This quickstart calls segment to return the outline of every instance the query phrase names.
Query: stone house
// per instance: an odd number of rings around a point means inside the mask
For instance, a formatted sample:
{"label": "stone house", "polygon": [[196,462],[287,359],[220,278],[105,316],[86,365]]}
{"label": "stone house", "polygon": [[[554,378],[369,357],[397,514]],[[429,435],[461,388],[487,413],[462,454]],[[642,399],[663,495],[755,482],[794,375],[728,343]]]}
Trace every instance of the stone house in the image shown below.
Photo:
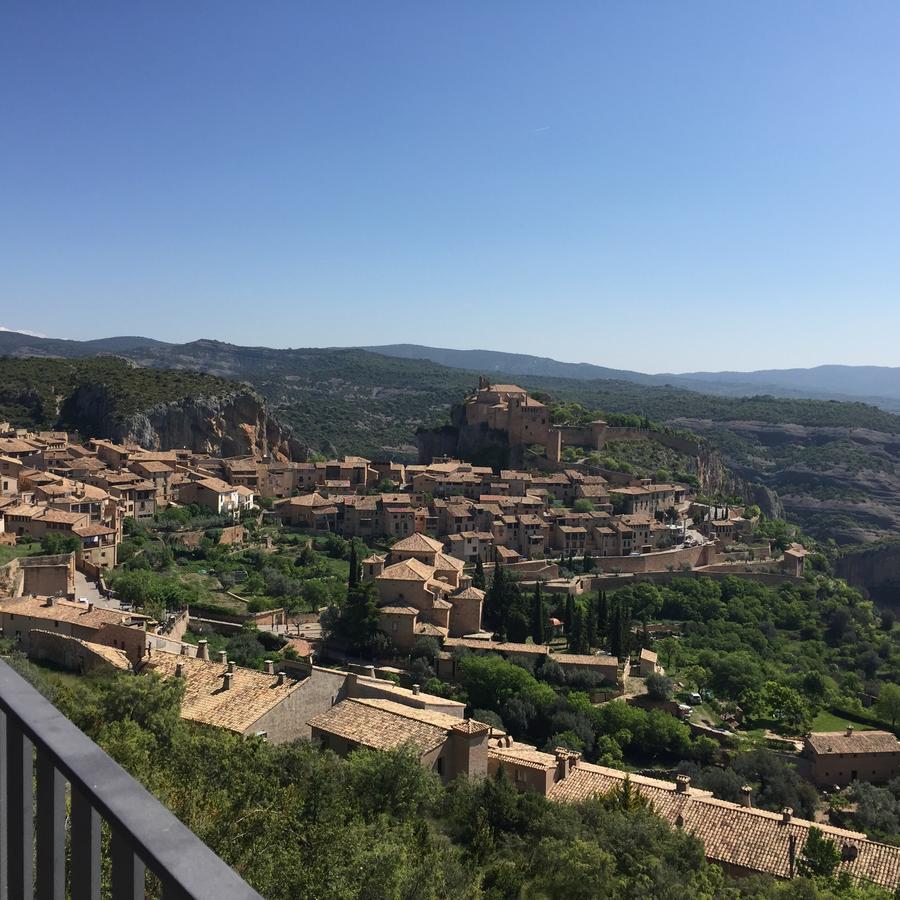
{"label": "stone house", "polygon": [[803,754],[809,760],[812,780],[820,787],[843,786],[857,780],[878,783],[888,782],[900,772],[900,744],[894,734],[884,731],[855,731],[851,724],[844,732],[829,732],[811,733],[805,737]]}

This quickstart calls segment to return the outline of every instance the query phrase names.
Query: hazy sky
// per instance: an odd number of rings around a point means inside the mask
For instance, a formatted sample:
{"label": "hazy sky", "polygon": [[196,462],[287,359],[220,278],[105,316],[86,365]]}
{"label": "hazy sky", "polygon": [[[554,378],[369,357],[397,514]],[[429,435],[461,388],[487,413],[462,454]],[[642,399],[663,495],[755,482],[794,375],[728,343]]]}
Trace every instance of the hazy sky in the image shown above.
{"label": "hazy sky", "polygon": [[500,2],[263,2],[45,3],[5,0],[0,13],[0,325],[74,339],[139,333],[177,342],[207,336],[238,343],[293,347],[401,342],[524,352],[650,371],[813,365],[826,362],[900,364],[900,10],[897,1],[835,2]]}

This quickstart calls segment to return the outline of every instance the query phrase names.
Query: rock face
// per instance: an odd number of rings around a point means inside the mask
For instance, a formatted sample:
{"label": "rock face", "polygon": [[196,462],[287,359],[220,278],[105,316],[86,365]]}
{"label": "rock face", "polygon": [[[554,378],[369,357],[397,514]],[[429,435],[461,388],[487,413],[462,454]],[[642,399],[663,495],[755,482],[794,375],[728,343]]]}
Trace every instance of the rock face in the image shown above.
{"label": "rock face", "polygon": [[835,565],[835,574],[866,593],[881,607],[889,607],[895,610],[900,610],[900,543],[887,543],[882,545],[847,553],[837,558]]}
{"label": "rock face", "polygon": [[118,414],[114,399],[104,385],[82,385],[68,398],[62,411],[64,419],[84,435],[103,437],[118,442],[133,442],[147,449],[162,450],[183,447],[217,456],[266,455],[285,460],[306,458],[306,449],[270,416],[265,401],[248,387],[222,396],[195,397],[157,405],[126,415]]}
{"label": "rock face", "polygon": [[715,422],[708,420],[681,418],[672,423],[705,436],[718,445],[730,470],[746,482],[760,484],[778,495],[788,518],[819,539],[833,538],[840,546],[885,540],[900,531],[900,435],[861,428],[845,428],[788,424],[777,425],[752,421]]}

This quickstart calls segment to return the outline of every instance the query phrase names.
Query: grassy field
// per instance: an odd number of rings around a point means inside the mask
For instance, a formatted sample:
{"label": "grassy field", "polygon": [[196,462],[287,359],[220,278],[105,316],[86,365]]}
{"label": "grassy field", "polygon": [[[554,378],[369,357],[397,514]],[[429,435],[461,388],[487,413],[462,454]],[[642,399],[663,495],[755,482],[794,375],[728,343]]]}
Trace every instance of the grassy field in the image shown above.
{"label": "grassy field", "polygon": [[14,546],[8,546],[4,545],[0,546],[0,566],[4,565],[11,561],[12,559],[25,556],[36,555],[40,553],[41,547],[40,543],[29,543],[27,544],[18,544]]}
{"label": "grassy field", "polygon": [[835,715],[828,711],[822,711],[813,719],[812,728],[812,732],[828,732],[841,731],[845,730],[848,724],[853,724],[854,730],[873,730],[872,726],[857,722],[850,723],[847,719]]}

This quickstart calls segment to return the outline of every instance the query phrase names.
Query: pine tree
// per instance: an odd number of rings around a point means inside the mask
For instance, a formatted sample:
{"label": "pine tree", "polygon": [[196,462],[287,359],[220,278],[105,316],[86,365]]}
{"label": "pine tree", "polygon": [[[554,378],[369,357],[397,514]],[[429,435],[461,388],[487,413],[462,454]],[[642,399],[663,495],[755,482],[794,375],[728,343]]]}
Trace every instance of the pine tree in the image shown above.
{"label": "pine tree", "polygon": [[531,614],[532,637],[535,644],[540,645],[545,644],[545,616],[541,584],[539,580],[536,584],[532,601],[532,616]]}
{"label": "pine tree", "polygon": [[477,560],[471,586],[480,590],[485,590],[486,586],[486,581],[484,569],[481,560]]}

